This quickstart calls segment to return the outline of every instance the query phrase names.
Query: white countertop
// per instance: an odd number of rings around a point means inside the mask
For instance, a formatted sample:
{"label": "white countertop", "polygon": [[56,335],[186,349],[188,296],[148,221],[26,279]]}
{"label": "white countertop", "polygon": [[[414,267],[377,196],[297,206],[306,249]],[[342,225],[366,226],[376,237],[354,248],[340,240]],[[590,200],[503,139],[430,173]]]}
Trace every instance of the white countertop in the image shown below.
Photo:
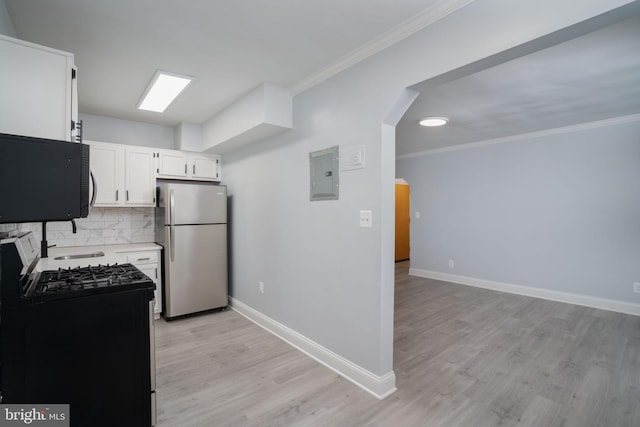
{"label": "white countertop", "polygon": [[[56,270],[60,268],[65,268],[84,267],[90,265],[122,263],[127,262],[126,254],[131,252],[152,251],[159,251],[163,247],[155,243],[137,243],[133,244],[97,245],[91,246],[59,247],[51,247],[48,251],[48,258],[42,258],[35,268],[40,271],[51,270]],[[96,252],[103,252],[105,256],[62,260],[56,260],[53,258],[61,256],[94,253]]]}

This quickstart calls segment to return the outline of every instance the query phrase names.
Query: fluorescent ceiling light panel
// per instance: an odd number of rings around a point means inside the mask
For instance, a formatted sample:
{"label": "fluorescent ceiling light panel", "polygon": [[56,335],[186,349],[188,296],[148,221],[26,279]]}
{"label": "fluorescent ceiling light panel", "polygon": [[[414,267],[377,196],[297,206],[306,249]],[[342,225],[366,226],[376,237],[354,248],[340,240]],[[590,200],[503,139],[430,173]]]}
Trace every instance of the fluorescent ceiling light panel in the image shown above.
{"label": "fluorescent ceiling light panel", "polygon": [[448,119],[444,117],[427,117],[419,121],[420,126],[433,127],[442,126],[448,123]]}
{"label": "fluorescent ceiling light panel", "polygon": [[163,112],[187,86],[192,81],[192,77],[169,73],[162,71],[157,71],[143,95],[141,100],[138,105],[138,109],[156,112]]}

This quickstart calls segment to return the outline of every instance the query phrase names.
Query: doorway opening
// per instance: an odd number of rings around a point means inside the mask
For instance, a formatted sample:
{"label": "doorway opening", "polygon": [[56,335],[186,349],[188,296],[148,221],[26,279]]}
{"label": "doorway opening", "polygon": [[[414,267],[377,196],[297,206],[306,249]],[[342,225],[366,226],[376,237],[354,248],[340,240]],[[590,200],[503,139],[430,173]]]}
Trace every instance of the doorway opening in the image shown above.
{"label": "doorway opening", "polygon": [[410,260],[410,186],[408,182],[401,178],[397,178],[395,182],[395,262]]}

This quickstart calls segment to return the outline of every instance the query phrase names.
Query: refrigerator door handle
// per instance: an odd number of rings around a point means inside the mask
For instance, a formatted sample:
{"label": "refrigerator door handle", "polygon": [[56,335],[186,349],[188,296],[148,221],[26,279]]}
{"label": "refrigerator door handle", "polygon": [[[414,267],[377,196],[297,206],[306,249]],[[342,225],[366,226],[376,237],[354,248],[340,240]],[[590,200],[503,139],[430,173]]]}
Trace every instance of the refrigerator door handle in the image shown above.
{"label": "refrigerator door handle", "polygon": [[175,209],[174,190],[170,188],[169,201],[169,214],[170,218],[169,218],[170,248],[170,257],[171,261],[174,261],[175,255]]}

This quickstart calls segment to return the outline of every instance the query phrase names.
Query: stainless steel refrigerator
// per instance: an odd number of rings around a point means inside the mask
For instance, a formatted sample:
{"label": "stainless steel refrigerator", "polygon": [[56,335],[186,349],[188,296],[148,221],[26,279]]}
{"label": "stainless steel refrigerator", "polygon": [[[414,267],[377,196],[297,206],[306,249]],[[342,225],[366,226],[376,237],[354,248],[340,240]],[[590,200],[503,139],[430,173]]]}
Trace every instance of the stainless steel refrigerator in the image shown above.
{"label": "stainless steel refrigerator", "polygon": [[166,319],[228,306],[227,245],[227,186],[206,183],[182,181],[158,181],[158,206],[156,210],[156,241],[163,246],[163,314]]}

